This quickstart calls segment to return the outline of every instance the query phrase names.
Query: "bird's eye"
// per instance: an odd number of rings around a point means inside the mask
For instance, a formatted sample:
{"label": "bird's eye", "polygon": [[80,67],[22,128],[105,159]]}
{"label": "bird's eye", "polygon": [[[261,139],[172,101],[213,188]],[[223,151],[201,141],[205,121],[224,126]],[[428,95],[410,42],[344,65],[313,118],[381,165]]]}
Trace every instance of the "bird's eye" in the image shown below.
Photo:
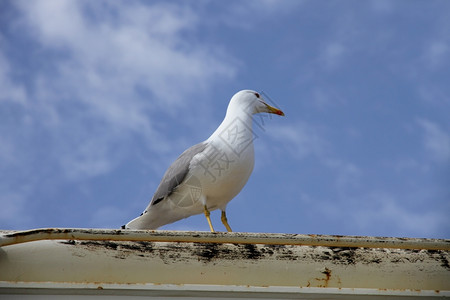
{"label": "bird's eye", "polygon": [[256,92],[253,94],[258,98],[260,98],[260,94]]}

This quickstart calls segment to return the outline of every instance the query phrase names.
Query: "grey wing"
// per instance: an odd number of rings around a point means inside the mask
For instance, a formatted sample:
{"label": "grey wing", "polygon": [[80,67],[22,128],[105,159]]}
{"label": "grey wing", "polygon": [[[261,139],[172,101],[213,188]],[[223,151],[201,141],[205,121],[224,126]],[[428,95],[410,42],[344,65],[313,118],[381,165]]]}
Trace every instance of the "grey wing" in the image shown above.
{"label": "grey wing", "polygon": [[172,164],[165,173],[155,193],[149,206],[154,205],[158,203],[163,200],[166,196],[170,195],[183,180],[186,176],[189,170],[189,166],[192,159],[195,155],[201,152],[206,148],[207,145],[204,141],[191,147],[184,151]]}

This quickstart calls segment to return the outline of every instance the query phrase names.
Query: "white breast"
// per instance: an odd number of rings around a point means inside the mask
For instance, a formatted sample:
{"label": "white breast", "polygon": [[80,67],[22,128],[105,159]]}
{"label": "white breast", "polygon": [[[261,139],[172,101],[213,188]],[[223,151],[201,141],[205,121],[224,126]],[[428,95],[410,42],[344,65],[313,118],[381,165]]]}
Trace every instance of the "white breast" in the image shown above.
{"label": "white breast", "polygon": [[251,116],[245,115],[241,116],[223,123],[207,141],[208,145],[204,151],[194,157],[190,167],[190,173],[200,180],[203,195],[206,196],[208,207],[215,208],[225,208],[226,204],[238,194],[245,185],[253,169],[254,163],[254,149],[253,145],[254,135],[252,129],[252,121]]}

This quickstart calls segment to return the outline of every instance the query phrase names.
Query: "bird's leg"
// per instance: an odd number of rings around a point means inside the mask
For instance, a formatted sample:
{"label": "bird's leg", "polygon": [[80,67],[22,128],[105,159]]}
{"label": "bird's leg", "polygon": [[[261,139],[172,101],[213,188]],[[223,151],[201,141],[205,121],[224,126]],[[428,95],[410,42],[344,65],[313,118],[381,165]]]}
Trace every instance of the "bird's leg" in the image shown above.
{"label": "bird's leg", "polygon": [[221,220],[222,222],[226,228],[228,232],[232,232],[232,230],[228,223],[226,215],[226,212],[223,210],[222,209]]}
{"label": "bird's leg", "polygon": [[204,205],[204,213],[207,219],[211,232],[215,232],[214,227],[213,229],[212,223],[210,218],[210,214],[209,210],[208,210],[206,205]]}

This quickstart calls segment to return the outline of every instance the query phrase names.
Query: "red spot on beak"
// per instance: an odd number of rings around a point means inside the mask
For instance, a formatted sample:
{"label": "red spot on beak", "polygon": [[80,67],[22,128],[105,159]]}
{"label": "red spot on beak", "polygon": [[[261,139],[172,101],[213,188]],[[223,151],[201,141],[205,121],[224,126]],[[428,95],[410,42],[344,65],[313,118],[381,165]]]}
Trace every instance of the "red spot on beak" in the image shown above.
{"label": "red spot on beak", "polygon": [[276,113],[276,114],[281,116],[285,116],[285,115],[281,110],[277,110]]}

